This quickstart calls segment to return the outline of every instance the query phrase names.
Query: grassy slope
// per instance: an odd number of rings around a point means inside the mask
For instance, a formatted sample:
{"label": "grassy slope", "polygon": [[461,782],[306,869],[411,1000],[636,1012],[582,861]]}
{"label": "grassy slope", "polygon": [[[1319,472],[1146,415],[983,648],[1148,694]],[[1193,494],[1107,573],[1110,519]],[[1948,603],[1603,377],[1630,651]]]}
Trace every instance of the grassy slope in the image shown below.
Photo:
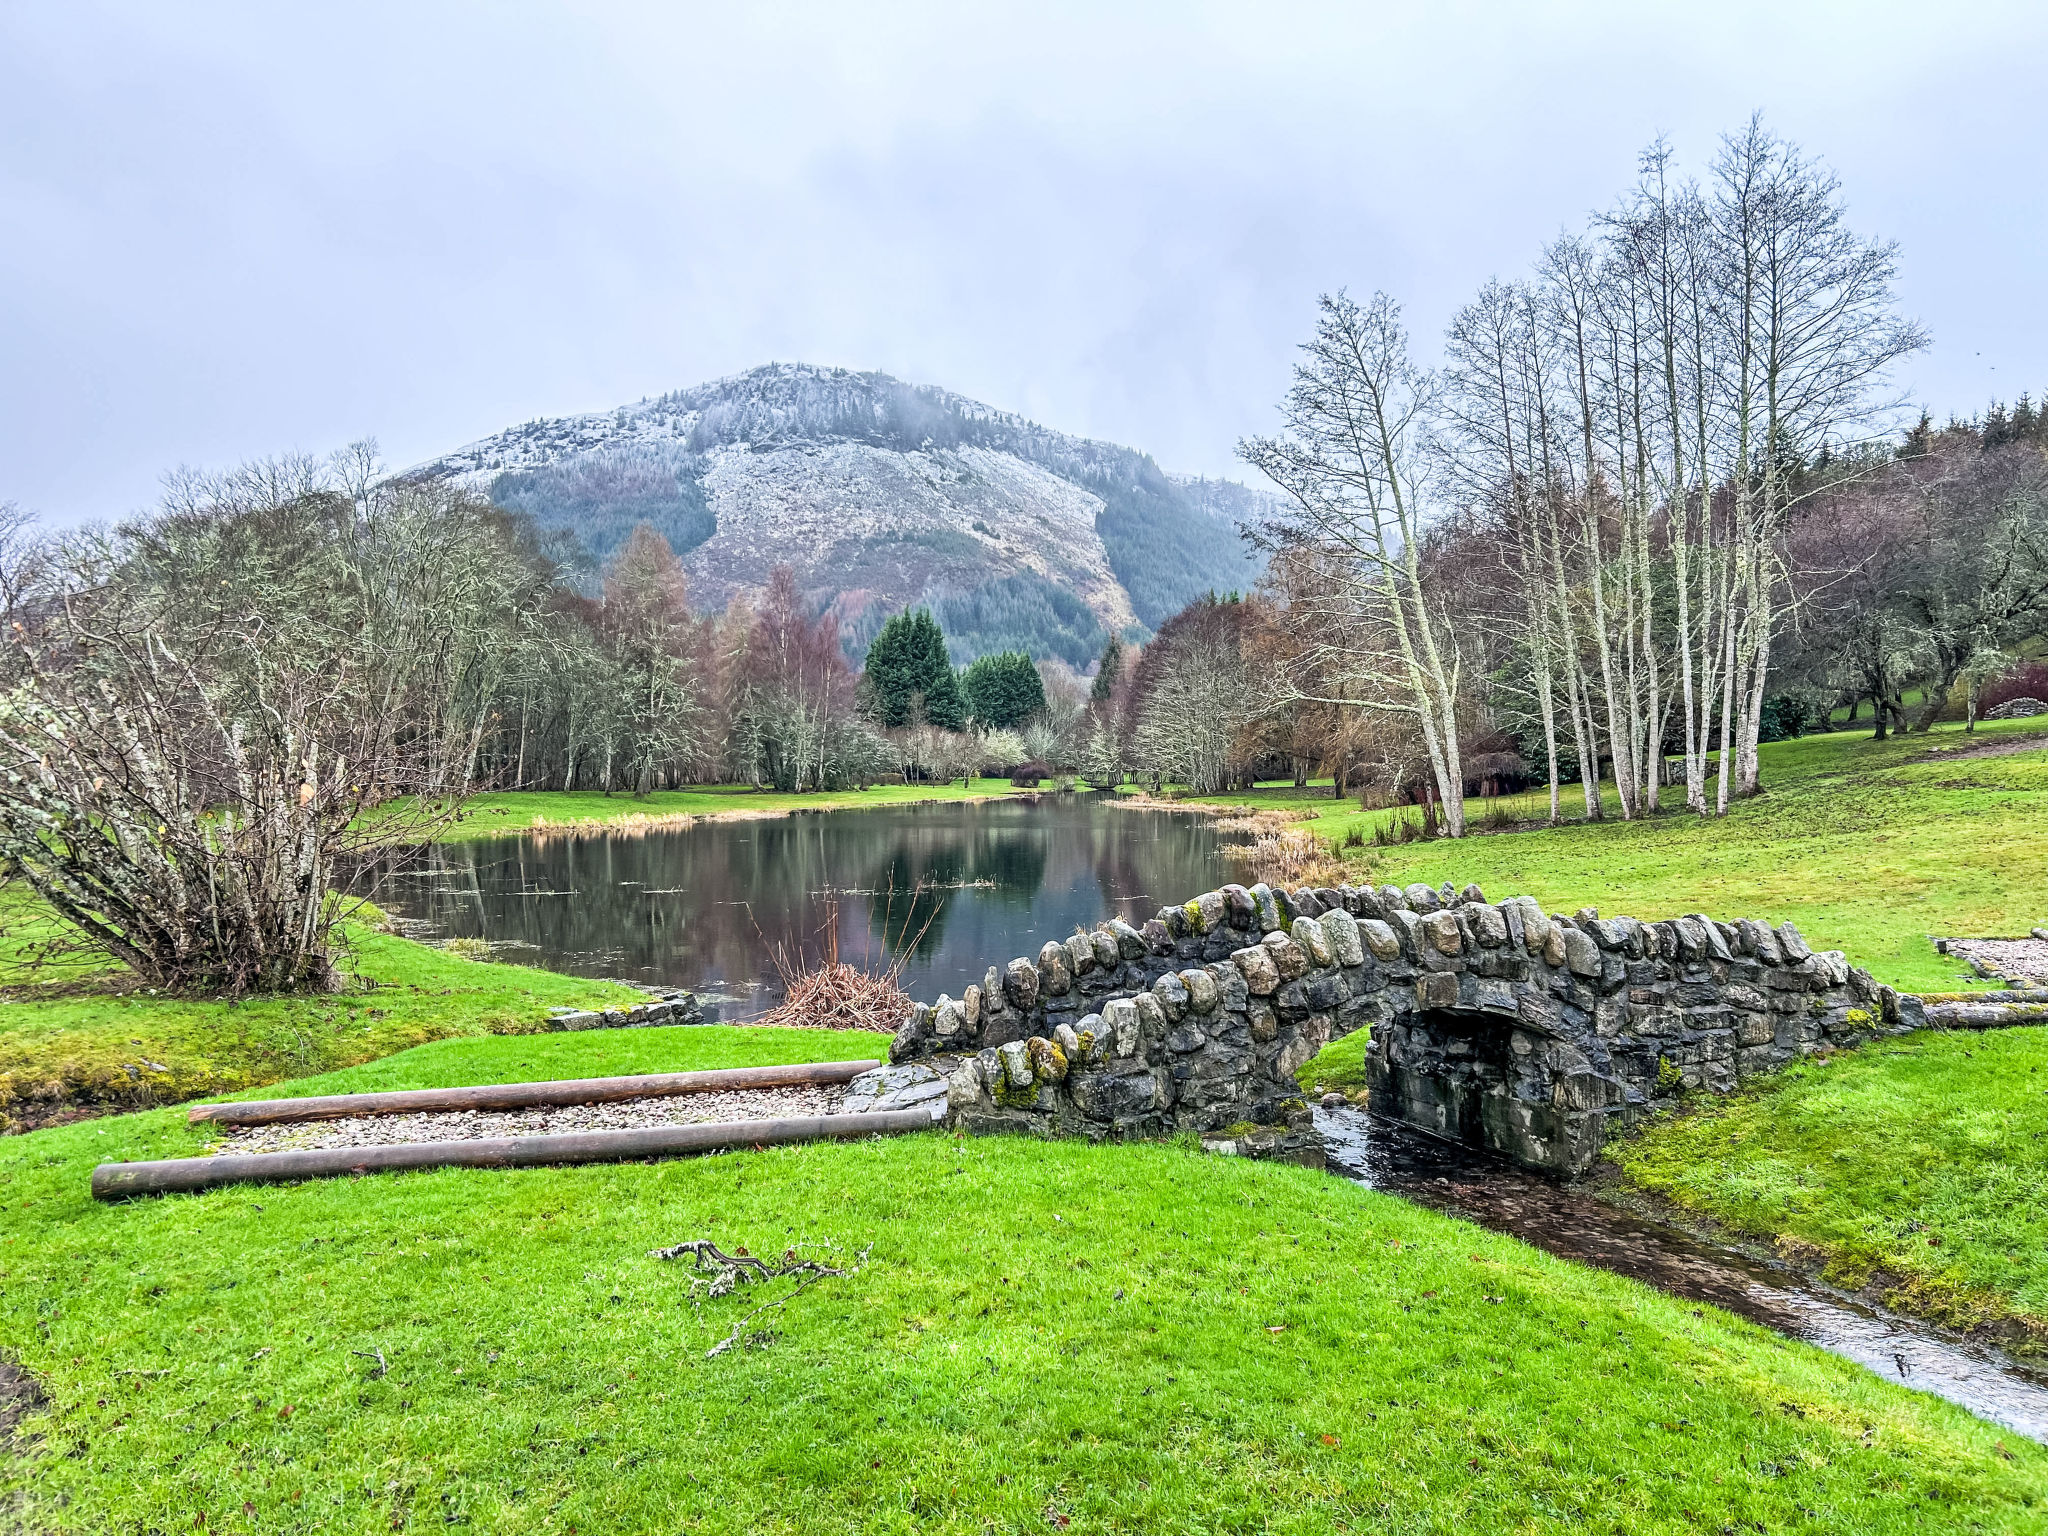
{"label": "grassy slope", "polygon": [[2048,1029],[2023,1028],[1982,1033],[1923,1033],[1796,1065],[1727,1099],[1704,1100],[1610,1152],[1630,1181],[1742,1232],[1775,1239],[1789,1255],[1820,1263],[1830,1278],[1854,1289],[1874,1280],[1903,1308],[1961,1326],[2016,1322],[2037,1350],[2048,1347]]}
{"label": "grassy slope", "polygon": [[627,988],[523,967],[466,961],[438,950],[353,925],[348,928],[357,987],[341,995],[273,997],[238,1002],[162,998],[112,984],[113,978],[76,960],[51,973],[26,969],[24,948],[44,934],[48,919],[16,899],[0,925],[0,985],[10,985],[0,1004],[0,1113],[31,1117],[60,1101],[88,1101],[128,1106],[229,1092],[311,1072],[364,1062],[437,1038],[535,1029],[550,1006],[641,998]]}
{"label": "grassy slope", "polygon": [[[1765,795],[1737,805],[1727,818],[1704,822],[1682,810],[1631,824],[1619,820],[1359,851],[1377,882],[1478,883],[1492,895],[1531,893],[1555,911],[1587,906],[1653,919],[1700,910],[1721,918],[1755,916],[1794,921],[1817,948],[1839,948],[1884,980],[1910,990],[1953,990],[1959,968],[1934,952],[1928,936],[2019,934],[2048,918],[2048,742],[2038,722],[2015,721],[1982,728],[1971,738],[1954,729],[1882,743],[1843,733],[1763,746]],[[1276,790],[1229,798],[1235,803],[1318,812],[1307,825],[1319,838],[1340,843],[1355,830],[1368,838],[1392,813]],[[2040,745],[2014,755],[1914,762],[1916,758],[2026,736]],[[1512,815],[1542,814],[1541,796],[1519,796],[1501,803]]]}
{"label": "grassy slope", "polygon": [[865,808],[933,801],[959,801],[1014,793],[1008,779],[976,779],[969,785],[886,785],[860,790],[788,794],[739,786],[707,786],[652,793],[642,799],[622,792],[608,796],[598,792],[516,791],[479,795],[466,803],[457,823],[436,839],[443,842],[462,841],[531,829],[538,824],[553,827],[597,827],[657,818],[780,815],[796,811]]}
{"label": "grassy slope", "polygon": [[[176,1155],[197,1145],[176,1111],[157,1111],[0,1142],[0,1336],[50,1389],[38,1443],[4,1470],[11,1514],[35,1530],[383,1531],[454,1524],[489,1532],[1147,1530],[1200,1531],[1859,1531],[2039,1529],[2048,1506],[2048,1451],[1813,1349],[1318,1174],[1159,1145],[1109,1146],[920,1136],[643,1165],[507,1172],[452,1170],[95,1206],[85,1178],[100,1157]],[[612,1035],[454,1041],[298,1087],[308,1091],[484,1079],[514,1067],[575,1072],[843,1054],[867,1038],[681,1028]],[[873,1249],[871,1265],[759,1320],[774,1342],[704,1358],[757,1294],[689,1305],[684,1275],[645,1250],[699,1234],[768,1251],[799,1240]]]}

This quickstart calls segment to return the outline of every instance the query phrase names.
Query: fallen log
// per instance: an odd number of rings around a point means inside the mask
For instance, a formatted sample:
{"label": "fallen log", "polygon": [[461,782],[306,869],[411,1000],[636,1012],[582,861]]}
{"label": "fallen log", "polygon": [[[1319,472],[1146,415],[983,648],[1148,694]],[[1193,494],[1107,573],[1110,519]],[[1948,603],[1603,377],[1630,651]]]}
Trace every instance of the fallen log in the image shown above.
{"label": "fallen log", "polygon": [[828,1063],[805,1063],[658,1074],[354,1094],[195,1105],[188,1113],[188,1122],[246,1126],[388,1114],[572,1105],[741,1089],[844,1083],[881,1065],[877,1060]]}
{"label": "fallen log", "polygon": [[314,1177],[454,1166],[504,1168],[626,1161],[689,1152],[904,1132],[930,1128],[935,1122],[929,1109],[914,1109],[868,1113],[798,1117],[492,1139],[433,1142],[251,1154],[226,1154],[144,1162],[102,1164],[93,1171],[91,1187],[96,1200],[116,1201],[143,1195],[194,1191],[240,1182],[290,1182]]}

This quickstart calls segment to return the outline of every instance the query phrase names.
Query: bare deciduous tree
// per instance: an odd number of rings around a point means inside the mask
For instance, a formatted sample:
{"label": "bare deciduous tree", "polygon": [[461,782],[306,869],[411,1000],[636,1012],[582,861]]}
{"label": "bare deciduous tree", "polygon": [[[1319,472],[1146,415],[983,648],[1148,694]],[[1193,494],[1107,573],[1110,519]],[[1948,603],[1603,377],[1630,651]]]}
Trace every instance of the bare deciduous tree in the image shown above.
{"label": "bare deciduous tree", "polygon": [[1418,720],[1449,835],[1465,830],[1458,722],[1460,639],[1422,574],[1421,544],[1433,513],[1421,440],[1434,405],[1436,379],[1413,363],[1398,306],[1382,292],[1362,306],[1342,292],[1321,298],[1319,323],[1282,406],[1285,434],[1241,442],[1239,454],[1282,489],[1294,505],[1269,531],[1278,544],[1313,551],[1339,575],[1326,600],[1327,612],[1303,617],[1318,639],[1304,649],[1303,660],[1336,689],[1322,702],[1410,713]]}

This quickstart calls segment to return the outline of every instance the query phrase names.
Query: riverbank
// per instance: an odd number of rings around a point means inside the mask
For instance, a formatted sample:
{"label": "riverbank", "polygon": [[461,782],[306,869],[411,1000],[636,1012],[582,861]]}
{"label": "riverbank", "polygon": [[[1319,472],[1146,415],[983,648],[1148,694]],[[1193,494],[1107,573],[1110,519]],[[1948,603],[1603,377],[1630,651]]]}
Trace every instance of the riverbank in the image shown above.
{"label": "riverbank", "polygon": [[453,824],[436,834],[436,842],[458,842],[525,833],[629,833],[708,820],[731,820],[782,816],[802,812],[860,809],[932,802],[967,802],[1038,793],[1014,788],[1006,778],[977,778],[962,784],[879,785],[863,790],[785,793],[742,785],[703,786],[638,796],[623,792],[607,795],[593,791],[507,791],[481,794],[466,802]]}
{"label": "riverbank", "polygon": [[[629,988],[524,966],[477,962],[379,930],[375,921],[344,924],[351,987],[339,994],[235,1001],[159,997],[140,987],[121,967],[75,954],[48,957],[41,951],[64,935],[47,910],[21,892],[0,893],[0,1132],[230,1092],[366,1062],[439,1038],[536,1031],[552,1007],[599,1008],[646,1000]],[[483,795],[468,803],[440,840],[458,842],[536,831],[617,835],[696,821],[782,816],[812,811],[991,799],[1015,793],[1006,780],[977,779],[968,785],[883,786],[864,791],[785,795],[738,786],[713,786],[636,798],[625,794],[518,792]]]}
{"label": "riverbank", "polygon": [[[85,1191],[95,1161],[183,1155],[205,1135],[165,1109],[0,1142],[8,1202],[0,1332],[49,1397],[3,1476],[11,1508],[40,1531],[181,1527],[379,1531],[430,1521],[487,1530],[730,1530],[1223,1528],[1542,1531],[1754,1528],[1809,1532],[2037,1528],[2048,1505],[2048,1451],[1810,1347],[1309,1170],[1206,1156],[1178,1143],[1106,1146],[921,1135],[642,1165],[381,1176],[98,1207]],[[711,1028],[444,1042],[291,1088],[331,1092],[860,1055],[829,1035]],[[762,1293],[691,1302],[684,1274],[646,1250],[701,1235],[767,1252],[805,1242],[867,1263],[743,1327],[746,1346],[705,1358]]]}
{"label": "riverbank", "polygon": [[2048,1028],[2028,1027],[1972,1032],[1924,1032],[1798,1063],[1725,1097],[1700,1097],[1608,1151],[1608,1160],[1630,1186],[1737,1236],[1761,1240],[1784,1262],[1901,1313],[1925,1317],[2024,1354],[2048,1355]]}
{"label": "riverbank", "polygon": [[[1360,811],[1355,803],[1278,788],[1203,801],[1287,813],[1342,857],[1354,875],[1379,883],[1480,884],[1490,895],[1531,894],[1553,911],[1585,907],[1652,920],[1703,911],[1724,918],[1754,915],[1795,923],[1815,948],[1839,948],[1883,982],[1914,992],[1951,992],[1976,982],[1956,961],[1936,952],[1930,937],[2020,936],[2048,918],[2048,739],[2039,721],[2009,721],[1875,742],[1861,734],[1840,733],[1762,745],[1764,793],[1709,821],[1676,809],[1642,821],[1527,825],[1548,808],[1545,796],[1524,795],[1468,805],[1478,836],[1376,847],[1374,836],[1416,812]],[[1490,808],[1522,830],[1487,832],[1483,819]],[[1566,815],[1584,804],[1567,785]]]}
{"label": "riverbank", "polygon": [[[1903,1316],[1921,1318],[2021,1357],[2048,1356],[2048,1027],[1924,1032],[1800,1061],[1726,1096],[1690,1094],[1679,1112],[1650,1122],[1608,1148],[1585,1193],[1628,1211],[1766,1255],[1772,1263]],[[1297,1073],[1306,1094],[1333,1088],[1362,1105],[1367,1084],[1364,1031],[1329,1045]]]}

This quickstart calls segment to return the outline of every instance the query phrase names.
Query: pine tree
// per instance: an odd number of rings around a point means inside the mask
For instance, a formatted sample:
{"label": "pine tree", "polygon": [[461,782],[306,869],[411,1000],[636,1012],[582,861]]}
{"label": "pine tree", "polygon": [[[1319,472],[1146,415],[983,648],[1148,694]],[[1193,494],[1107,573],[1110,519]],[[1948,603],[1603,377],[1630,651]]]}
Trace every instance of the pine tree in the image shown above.
{"label": "pine tree", "polygon": [[2013,439],[2013,432],[2003,402],[1994,401],[1986,415],[1980,435],[1981,445],[1987,449],[2004,445]]}
{"label": "pine tree", "polygon": [[1933,432],[1930,414],[1924,408],[1915,427],[1909,430],[1901,447],[1896,450],[1896,457],[1902,460],[1908,460],[1926,457],[1932,448]]}
{"label": "pine tree", "polygon": [[1103,702],[1111,697],[1121,671],[1124,657],[1124,646],[1120,639],[1112,634],[1102,653],[1096,675],[1091,687],[1091,702]]}
{"label": "pine tree", "polygon": [[927,609],[918,609],[897,614],[887,621],[868,650],[865,666],[868,686],[880,724],[889,729],[925,722],[954,732],[965,728],[966,705],[948,655],[942,631]]}
{"label": "pine tree", "polygon": [[2028,393],[2023,392],[2018,398],[2010,420],[2010,439],[2015,442],[2032,442],[2039,436],[2041,429],[2041,418],[2037,413]]}

